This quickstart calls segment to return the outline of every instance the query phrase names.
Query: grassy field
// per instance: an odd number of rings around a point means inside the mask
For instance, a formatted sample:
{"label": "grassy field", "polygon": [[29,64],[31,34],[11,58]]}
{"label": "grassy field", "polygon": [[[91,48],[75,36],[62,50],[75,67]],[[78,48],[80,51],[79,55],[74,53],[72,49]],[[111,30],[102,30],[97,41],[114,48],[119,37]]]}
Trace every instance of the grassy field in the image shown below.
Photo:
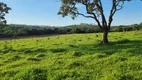
{"label": "grassy field", "polygon": [[113,32],[109,34],[109,40],[112,42],[106,45],[99,45],[100,41],[102,39],[102,35],[101,32],[97,38],[96,33],[92,34],[77,34],[67,35],[57,36],[47,37],[35,38],[12,40],[4,40],[0,41],[0,80],[55,80],[142,80],[142,31],[137,31],[139,32]]}

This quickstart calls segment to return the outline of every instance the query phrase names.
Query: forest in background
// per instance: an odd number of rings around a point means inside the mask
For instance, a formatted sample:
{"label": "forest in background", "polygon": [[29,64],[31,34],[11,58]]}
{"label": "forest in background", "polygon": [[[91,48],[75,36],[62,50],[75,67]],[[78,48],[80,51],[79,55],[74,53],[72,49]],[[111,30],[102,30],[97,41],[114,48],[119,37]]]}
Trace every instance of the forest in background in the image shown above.
{"label": "forest in background", "polygon": [[[44,35],[60,34],[67,34],[82,33],[97,33],[102,32],[100,28],[96,25],[90,24],[82,23],[77,25],[61,26],[46,26],[30,25],[26,25],[14,24],[4,25],[0,25],[0,38],[11,37],[25,36],[29,36]],[[132,31],[142,30],[142,23],[139,24],[127,25],[112,26],[111,28],[111,32],[117,32]]]}

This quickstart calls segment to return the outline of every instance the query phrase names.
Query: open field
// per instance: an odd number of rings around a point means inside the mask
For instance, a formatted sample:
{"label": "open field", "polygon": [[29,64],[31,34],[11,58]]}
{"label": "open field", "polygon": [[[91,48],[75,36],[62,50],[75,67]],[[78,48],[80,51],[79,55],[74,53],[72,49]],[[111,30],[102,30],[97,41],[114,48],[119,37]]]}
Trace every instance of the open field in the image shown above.
{"label": "open field", "polygon": [[142,31],[137,31],[139,32],[115,32],[109,33],[109,40],[112,42],[106,45],[99,45],[101,38],[102,40],[102,35],[100,32],[97,37],[95,33],[91,34],[77,34],[58,36],[47,37],[18,39],[19,40],[8,40],[4,41],[4,40],[0,41],[0,80],[55,80],[141,80],[142,78]]}
{"label": "open field", "polygon": [[66,35],[70,35],[68,34],[50,34],[46,35],[39,35],[27,36],[22,36],[14,37],[10,37],[0,38],[0,41],[5,40],[13,40],[24,39],[29,38],[27,39],[31,38],[35,38],[46,37],[59,36]]}

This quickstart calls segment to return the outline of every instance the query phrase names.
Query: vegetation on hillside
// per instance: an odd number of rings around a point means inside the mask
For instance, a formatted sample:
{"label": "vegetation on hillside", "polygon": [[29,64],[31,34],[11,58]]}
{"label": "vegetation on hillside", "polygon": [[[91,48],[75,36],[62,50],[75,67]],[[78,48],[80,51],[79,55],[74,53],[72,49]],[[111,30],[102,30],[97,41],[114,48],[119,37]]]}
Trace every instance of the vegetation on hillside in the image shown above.
{"label": "vegetation on hillside", "polygon": [[[2,26],[1,24],[0,29],[0,38],[8,37],[12,37],[14,38],[18,36],[26,36],[41,35],[45,35],[60,34],[66,34],[81,33],[95,33],[102,32],[99,27],[98,27],[95,25],[90,24],[86,24],[82,23],[83,24],[76,25],[62,26],[58,27],[50,26],[38,26],[34,25],[36,26],[28,25],[17,25],[15,24],[14,26],[14,24]],[[141,29],[142,29],[142,23],[138,24],[125,26],[124,25],[118,26],[112,26],[111,31],[112,32],[120,32],[133,31],[137,31]]]}

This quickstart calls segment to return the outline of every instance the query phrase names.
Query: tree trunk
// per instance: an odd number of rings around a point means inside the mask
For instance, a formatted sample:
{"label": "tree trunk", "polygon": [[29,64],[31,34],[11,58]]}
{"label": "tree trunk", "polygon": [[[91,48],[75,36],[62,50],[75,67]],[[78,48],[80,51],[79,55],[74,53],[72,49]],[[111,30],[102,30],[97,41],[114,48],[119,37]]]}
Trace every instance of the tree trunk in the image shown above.
{"label": "tree trunk", "polygon": [[109,43],[108,38],[108,33],[109,31],[108,30],[104,30],[103,33],[103,41],[100,43],[103,44]]}

